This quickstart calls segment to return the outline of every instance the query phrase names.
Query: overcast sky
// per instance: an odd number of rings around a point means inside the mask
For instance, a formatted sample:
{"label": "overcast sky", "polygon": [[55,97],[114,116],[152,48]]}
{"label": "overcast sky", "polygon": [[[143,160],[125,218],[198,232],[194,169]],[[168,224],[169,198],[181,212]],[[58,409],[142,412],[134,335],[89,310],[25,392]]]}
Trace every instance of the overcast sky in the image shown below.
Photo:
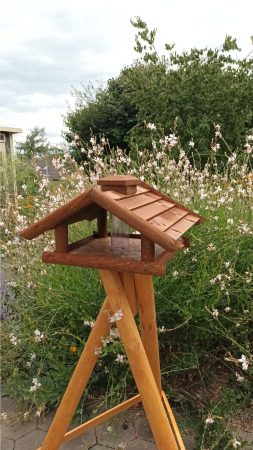
{"label": "overcast sky", "polygon": [[253,0],[242,0],[236,3],[229,0],[214,0],[207,2],[200,0],[183,0],[179,1],[157,0],[67,0],[7,0],[1,4],[1,30],[0,34],[1,50],[1,86],[0,125],[23,128],[23,135],[17,135],[16,139],[23,139],[29,130],[35,126],[45,127],[50,142],[62,142],[61,132],[64,128],[62,116],[66,111],[66,100],[73,102],[70,95],[71,85],[81,90],[81,83],[86,84],[90,81],[100,80],[104,81],[113,76],[117,76],[123,66],[131,63],[136,55],[133,49],[136,29],[131,26],[130,19],[138,15],[147,23],[150,29],[157,28],[156,48],[162,51],[165,43],[176,43],[179,49],[202,48],[206,46],[215,47],[223,43],[226,33],[236,38],[242,50],[238,57],[246,56],[252,48],[250,37],[253,33]]}

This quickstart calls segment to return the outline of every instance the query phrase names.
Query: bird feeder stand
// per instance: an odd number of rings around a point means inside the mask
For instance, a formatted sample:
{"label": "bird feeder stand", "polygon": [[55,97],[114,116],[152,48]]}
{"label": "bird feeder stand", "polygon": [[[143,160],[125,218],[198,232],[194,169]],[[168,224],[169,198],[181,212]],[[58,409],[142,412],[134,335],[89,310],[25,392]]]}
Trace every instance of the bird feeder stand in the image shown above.
{"label": "bird feeder stand", "polygon": [[[202,223],[205,219],[132,176],[111,176],[97,181],[102,190],[93,187],[21,232],[21,236],[27,239],[32,239],[51,229],[55,229],[56,252],[43,252],[42,259],[44,263],[86,267],[98,269],[106,294],[106,298],[92,330],[43,444],[40,450],[58,450],[60,446],[136,404],[142,401],[158,450],[185,450],[184,445],[171,409],[161,385],[160,365],[154,295],[152,276],[166,276],[166,264],[182,247],[189,247],[189,238],[181,237],[192,225]],[[98,349],[102,348],[101,337],[108,336],[112,324],[107,318],[121,310],[123,315],[117,324],[119,332],[137,387],[139,394],[72,430],[67,432],[68,427],[96,363],[99,355]],[[72,244],[68,244],[68,225],[85,220],[91,221],[97,218],[97,232]],[[107,212],[111,214],[112,220],[120,221],[138,231],[138,234],[124,234],[124,238],[129,238],[128,245],[123,245],[117,232],[117,226],[110,234],[107,230]],[[138,308],[142,340],[139,334],[134,318]],[[111,244],[115,235],[119,240],[119,245]]]}

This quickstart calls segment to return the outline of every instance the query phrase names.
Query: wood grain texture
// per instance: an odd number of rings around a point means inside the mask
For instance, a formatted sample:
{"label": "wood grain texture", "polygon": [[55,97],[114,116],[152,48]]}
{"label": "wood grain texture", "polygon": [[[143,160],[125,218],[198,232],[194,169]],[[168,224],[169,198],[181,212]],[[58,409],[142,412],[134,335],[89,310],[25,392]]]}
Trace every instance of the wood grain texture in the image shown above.
{"label": "wood grain texture", "polygon": [[[122,403],[92,419],[73,429],[65,434],[63,439],[62,444],[64,444],[70,441],[102,423],[131,407],[137,404],[141,401],[140,395],[136,395],[136,396]],[[42,450],[42,447],[41,447],[36,450]]]}
{"label": "wood grain texture", "polygon": [[179,208],[180,207],[175,207],[164,213],[150,220],[149,223],[155,227],[158,227],[161,231],[165,231],[182,218],[188,214],[187,211],[185,211]]}
{"label": "wood grain texture", "polygon": [[140,217],[145,220],[149,220],[163,213],[164,212],[176,207],[177,206],[169,202],[167,202],[163,200],[158,200],[160,201],[144,206],[140,207],[136,209],[135,210],[135,214],[136,214]]}
{"label": "wood grain texture", "polygon": [[68,226],[62,222],[55,227],[55,238],[56,248],[56,252],[61,253],[66,253],[69,251],[68,244]]}
{"label": "wood grain texture", "polygon": [[102,185],[101,188],[102,192],[110,191],[113,190],[117,192],[121,193],[125,195],[133,195],[137,193],[137,187],[136,185],[120,186],[122,185],[117,186],[107,185]]}
{"label": "wood grain texture", "polygon": [[63,441],[65,434],[82,395],[99,356],[95,354],[95,349],[98,347],[102,348],[101,336],[107,336],[110,330],[111,326],[108,320],[108,315],[106,311],[110,308],[108,300],[107,298],[103,305],[85,346],[62,400],[57,410],[56,414],[41,448],[41,450],[58,450]]}
{"label": "wood grain texture", "polygon": [[144,261],[148,262],[155,261],[155,246],[154,242],[148,239],[143,235],[141,235],[141,260]]}
{"label": "wood grain texture", "polygon": [[137,185],[141,184],[141,180],[133,176],[127,175],[112,175],[114,176],[110,176],[102,178],[97,181],[97,185],[109,185],[122,186]]}
{"label": "wood grain texture", "polygon": [[162,388],[161,386],[160,363],[157,330],[156,314],[155,310],[154,293],[152,276],[136,274],[134,275],[137,297],[137,301],[140,321],[141,329],[142,341],[158,388],[160,393]]}
{"label": "wood grain texture", "polygon": [[200,216],[196,213],[195,213],[186,207],[178,203],[171,198],[167,196],[161,192],[158,191],[152,187],[143,182],[141,182],[141,186],[144,188],[148,188],[149,190],[157,195],[160,195],[160,197],[178,206],[182,209],[195,216],[199,218],[198,222],[195,224],[197,225],[202,223],[206,221],[206,219]]}
{"label": "wood grain texture", "polygon": [[94,187],[91,193],[92,200],[130,226],[146,236],[149,239],[153,241],[165,249],[169,251],[174,251],[183,247],[183,244],[176,241],[167,236],[161,231],[156,228],[155,231],[153,226],[148,222],[142,219],[135,214],[134,211],[130,211],[124,207],[120,206],[120,202],[116,202],[109,198],[103,193]]}
{"label": "wood grain texture", "polygon": [[135,316],[137,312],[137,303],[135,285],[134,275],[133,273],[125,272],[120,272],[120,277],[127,297],[133,316]]}
{"label": "wood grain texture", "polygon": [[100,212],[102,208],[98,205],[93,202],[92,203],[82,209],[75,214],[74,214],[63,222],[69,225],[85,220],[90,221],[95,220],[98,216],[99,210]]}
{"label": "wood grain texture", "polygon": [[130,198],[126,198],[118,200],[118,203],[121,207],[126,208],[132,211],[140,207],[141,206],[153,203],[160,200],[159,196],[154,196],[154,194],[147,193],[142,195],[136,196],[131,196]]}
{"label": "wood grain texture", "polygon": [[92,235],[80,240],[75,242],[71,244],[69,244],[68,248],[68,252],[71,252],[81,247],[82,247],[87,244],[92,240],[98,238],[98,236],[97,232]]}
{"label": "wood grain texture", "polygon": [[172,411],[168,401],[165,393],[162,390],[162,399],[163,401],[169,417],[170,421],[176,440],[178,447],[179,450],[186,450],[181,436],[175,419]]}
{"label": "wood grain texture", "polygon": [[101,238],[106,238],[107,236],[107,212],[105,209],[101,209],[98,213],[97,220],[97,225],[98,237]]}
{"label": "wood grain texture", "polygon": [[157,446],[158,450],[178,450],[178,448],[163,405],[149,362],[130,308],[119,274],[115,272],[100,270],[99,272],[106,292],[108,293],[108,298],[112,311],[122,310],[123,316],[117,323],[117,325],[126,353],[142,402],[148,420]]}
{"label": "wood grain texture", "polygon": [[[124,194],[116,191],[114,190],[110,190],[112,191],[105,191],[104,194],[110,198],[117,201],[124,198],[129,198],[131,194],[129,195]],[[132,196],[135,196],[143,194],[149,192],[149,189],[143,188],[142,186],[138,185],[137,187],[136,194],[132,194]]]}
{"label": "wood grain texture", "polygon": [[43,252],[42,256],[42,260],[44,263],[53,264],[65,265],[77,267],[90,268],[96,269],[117,270],[121,272],[139,273],[153,275],[163,277],[166,275],[166,264],[162,261],[157,262],[155,261],[150,263],[146,262],[116,258],[104,257],[96,256],[80,255],[69,253],[65,253],[47,252]]}
{"label": "wood grain texture", "polygon": [[71,200],[48,215],[27,228],[19,234],[24,238],[30,240],[47,231],[53,228],[60,223],[79,211],[92,202],[91,194],[92,188],[91,188],[72,200]]}

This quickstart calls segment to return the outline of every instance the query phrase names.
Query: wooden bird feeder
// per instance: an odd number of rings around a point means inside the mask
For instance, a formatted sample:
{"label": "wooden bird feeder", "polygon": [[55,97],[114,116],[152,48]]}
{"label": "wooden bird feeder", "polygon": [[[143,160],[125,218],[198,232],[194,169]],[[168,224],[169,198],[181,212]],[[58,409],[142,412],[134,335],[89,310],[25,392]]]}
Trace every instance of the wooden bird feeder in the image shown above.
{"label": "wooden bird feeder", "polygon": [[[166,264],[182,247],[189,247],[189,238],[181,237],[191,226],[201,224],[205,219],[132,176],[110,176],[97,181],[102,190],[93,187],[21,232],[22,237],[30,240],[51,229],[55,229],[56,251],[42,253],[42,261],[48,263],[98,269],[107,295],[94,326],[43,444],[40,450],[57,450],[62,445],[137,403],[142,401],[158,450],[184,450],[185,448],[173,415],[165,394],[162,390],[161,383],[158,342],[152,275],[166,276]],[[101,338],[108,335],[112,324],[108,319],[108,311],[113,314],[122,309],[123,317],[117,323],[118,328],[139,393],[138,395],[95,418],[68,432],[68,427],[98,358],[96,348],[102,347]],[[97,218],[97,232],[72,244],[68,244],[68,225],[85,220],[92,221]],[[141,340],[134,318],[138,308],[141,327]],[[107,212],[111,213],[111,233],[107,229]],[[138,234],[129,234],[129,227],[137,230]]]}

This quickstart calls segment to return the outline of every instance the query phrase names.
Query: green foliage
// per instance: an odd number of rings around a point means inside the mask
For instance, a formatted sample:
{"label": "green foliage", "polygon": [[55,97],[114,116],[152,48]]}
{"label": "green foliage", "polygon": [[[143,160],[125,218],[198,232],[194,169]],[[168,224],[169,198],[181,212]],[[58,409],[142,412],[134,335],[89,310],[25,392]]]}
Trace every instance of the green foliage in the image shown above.
{"label": "green foliage", "polygon": [[[90,139],[90,127],[96,137],[103,134],[108,138],[112,147],[126,148],[129,153],[131,137],[127,134],[140,120],[152,123],[164,130],[165,135],[169,135],[177,117],[177,127],[183,147],[193,138],[197,151],[201,154],[203,164],[207,160],[214,124],[219,124],[224,131],[223,139],[219,152],[223,156],[228,148],[233,151],[241,147],[247,135],[253,126],[253,103],[252,96],[253,84],[252,59],[251,54],[241,59],[237,59],[237,54],[240,50],[235,39],[227,35],[223,44],[218,48],[193,49],[180,53],[174,50],[175,44],[165,44],[166,56],[159,53],[155,47],[156,30],[149,31],[146,23],[138,17],[130,22],[137,30],[135,51],[141,56],[133,64],[122,69],[119,76],[108,81],[106,85],[95,88],[91,85],[80,91],[74,89],[72,93],[76,101],[74,110],[69,110],[65,118],[65,124],[70,130],[64,135],[70,143],[73,139],[73,135],[78,134],[86,145]],[[134,139],[139,149],[151,147],[140,127],[134,135]],[[82,158],[73,150],[78,162]]]}
{"label": "green foliage", "polygon": [[[109,173],[132,173],[145,176],[146,181],[207,219],[205,223],[192,228],[187,233],[191,241],[191,249],[178,252],[168,264],[166,277],[154,280],[163,387],[172,405],[177,407],[183,417],[191,421],[197,433],[197,448],[220,450],[232,448],[233,440],[230,435],[231,419],[242,408],[250,408],[253,390],[252,344],[253,340],[252,266],[253,234],[252,217],[253,204],[252,183],[253,173],[249,169],[251,155],[239,151],[234,162],[218,170],[215,154],[203,171],[191,166],[182,148],[176,143],[171,150],[177,152],[177,161],[173,159],[163,136],[161,145],[158,138],[152,155],[147,151],[142,155],[133,147],[128,158],[122,153],[100,154],[101,164],[94,163],[101,148],[94,143],[92,147],[92,173],[88,168],[86,173],[72,161],[68,153],[59,163],[62,167],[62,177],[57,185],[49,180],[40,180],[34,171],[33,176],[37,186],[36,201],[31,199],[30,191],[20,187],[23,199],[10,206],[10,212],[2,210],[1,227],[4,257],[2,266],[10,281],[14,283],[15,301],[11,306],[11,316],[2,323],[2,381],[6,392],[23,400],[25,410],[32,415],[39,409],[59,404],[91,330],[90,323],[95,321],[106,294],[95,270],[53,265],[46,265],[41,262],[41,254],[46,246],[54,250],[54,234],[53,229],[32,241],[18,240],[17,231],[43,216],[90,186],[89,181]],[[112,405],[135,393],[135,386],[121,340],[117,338],[104,347],[76,412],[82,418],[85,401],[96,395],[105,395],[99,402],[106,400]],[[73,242],[91,234],[96,228],[96,222],[70,225],[69,240]],[[25,165],[17,165],[17,179],[29,180],[30,175],[23,174]],[[244,371],[240,360],[244,354],[250,367]],[[39,388],[31,391],[34,377],[40,384]],[[117,354],[125,356],[123,365],[116,361]],[[145,127],[150,139],[155,142],[154,133]],[[44,335],[36,341],[36,332]],[[215,423],[205,423],[209,416]],[[138,315],[135,321],[140,329]],[[14,334],[17,344],[13,344]]]}
{"label": "green foliage", "polygon": [[48,151],[48,146],[45,135],[45,126],[44,128],[40,128],[36,126],[35,125],[34,129],[30,130],[30,133],[27,134],[25,142],[19,142],[16,144],[17,152],[18,155],[22,155],[30,160],[33,155],[37,155],[41,156],[47,153]]}
{"label": "green foliage", "polygon": [[[75,109],[73,110],[69,107],[66,115],[64,118],[64,122],[69,131],[63,133],[65,139],[71,144],[76,133],[87,145],[90,141],[91,128],[95,138],[102,134],[105,138],[109,140],[111,146],[116,148],[118,146],[122,149],[125,145],[125,137],[127,132],[136,122],[136,110],[131,104],[126,95],[131,89],[124,77],[119,77],[108,80],[106,88],[100,85],[96,87],[90,83],[87,87],[83,87],[83,92],[76,89],[72,89],[72,94],[75,100]],[[85,155],[80,155],[74,148],[73,153],[78,163],[85,159]]]}

